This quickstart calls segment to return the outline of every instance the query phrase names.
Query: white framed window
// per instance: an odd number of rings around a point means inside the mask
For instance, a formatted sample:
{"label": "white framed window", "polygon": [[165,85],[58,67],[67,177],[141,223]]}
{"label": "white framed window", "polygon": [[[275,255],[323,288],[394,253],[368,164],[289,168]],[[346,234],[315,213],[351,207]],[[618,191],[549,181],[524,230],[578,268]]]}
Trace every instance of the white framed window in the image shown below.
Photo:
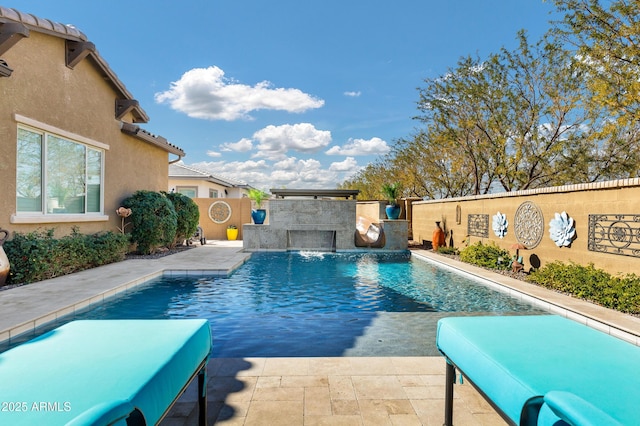
{"label": "white framed window", "polygon": [[213,189],[209,189],[209,198],[218,198],[218,191]]}
{"label": "white framed window", "polygon": [[17,216],[40,215],[50,216],[65,215],[101,215],[103,211],[104,153],[103,149],[81,143],[66,136],[62,136],[43,130],[19,125],[17,141],[17,161],[16,204]]}
{"label": "white framed window", "polygon": [[176,192],[177,192],[190,198],[197,198],[197,187],[179,186],[181,187],[176,187]]}

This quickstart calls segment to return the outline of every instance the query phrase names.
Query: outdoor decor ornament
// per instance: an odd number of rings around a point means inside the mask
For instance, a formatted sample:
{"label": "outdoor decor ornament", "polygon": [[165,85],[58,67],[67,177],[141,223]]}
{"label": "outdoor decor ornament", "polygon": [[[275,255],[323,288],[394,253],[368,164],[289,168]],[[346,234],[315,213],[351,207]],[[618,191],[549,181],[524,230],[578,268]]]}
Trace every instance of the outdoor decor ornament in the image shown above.
{"label": "outdoor decor ornament", "polygon": [[132,213],[132,211],[130,208],[120,207],[116,209],[116,213],[120,218],[121,216],[121,227],[117,228],[124,236],[125,232],[126,225],[130,225],[130,223],[125,224],[125,218],[129,217]]}
{"label": "outdoor decor ornament", "polygon": [[5,284],[9,274],[10,270],[10,264],[7,256],[2,246],[9,235],[8,231],[0,228],[0,235],[3,235],[0,238],[0,286]]}
{"label": "outdoor decor ornament", "polygon": [[492,227],[495,235],[502,239],[507,233],[508,225],[508,221],[505,214],[503,214],[498,211],[493,217]]}
{"label": "outdoor decor ornament", "polygon": [[566,247],[570,245],[576,233],[574,225],[574,220],[564,211],[561,213],[555,213],[555,217],[549,223],[549,227],[550,237],[558,247]]}

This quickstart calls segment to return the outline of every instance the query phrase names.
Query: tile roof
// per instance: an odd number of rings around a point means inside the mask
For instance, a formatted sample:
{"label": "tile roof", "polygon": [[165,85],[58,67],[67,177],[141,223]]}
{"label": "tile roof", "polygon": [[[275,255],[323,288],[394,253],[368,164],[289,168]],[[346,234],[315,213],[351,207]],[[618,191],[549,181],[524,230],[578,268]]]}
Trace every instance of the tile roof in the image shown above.
{"label": "tile roof", "polygon": [[[31,31],[44,33],[62,38],[66,40],[86,42],[88,40],[86,35],[75,27],[71,25],[66,25],[42,18],[10,8],[0,6],[0,23],[14,22],[23,24]],[[97,50],[95,50],[89,54],[94,60],[107,79],[118,92],[126,99],[134,99],[133,95],[129,92],[125,86],[108,64],[101,56]],[[149,119],[143,109],[138,107],[136,110],[138,114],[136,121],[146,123]]]}
{"label": "tile roof", "polygon": [[[11,8],[0,6],[0,24],[9,23],[19,23],[25,26],[28,30],[47,34],[62,38],[66,40],[81,42],[88,42],[88,37],[74,26],[59,23]],[[106,79],[120,95],[124,99],[133,101],[134,106],[132,110],[135,123],[145,123],[150,120],[145,111],[139,106],[133,96],[127,89],[123,83],[95,48],[89,54],[103,74]],[[130,123],[122,122],[123,131],[131,134],[146,142],[151,143],[181,157],[185,155],[183,150],[168,142],[165,138],[154,135]]]}
{"label": "tile roof", "polygon": [[230,187],[249,187],[246,183],[227,177],[223,177],[211,174],[211,173],[194,168],[181,163],[175,163],[169,165],[169,177],[174,178],[197,179],[204,180]]}

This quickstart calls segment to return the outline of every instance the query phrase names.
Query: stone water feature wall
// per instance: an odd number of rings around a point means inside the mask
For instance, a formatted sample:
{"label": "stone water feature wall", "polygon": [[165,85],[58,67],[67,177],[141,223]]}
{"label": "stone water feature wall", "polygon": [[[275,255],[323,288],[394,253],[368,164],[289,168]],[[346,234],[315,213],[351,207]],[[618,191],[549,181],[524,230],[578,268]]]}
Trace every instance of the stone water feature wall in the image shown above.
{"label": "stone water feature wall", "polygon": [[243,224],[243,248],[248,251],[273,250],[297,250],[308,249],[326,251],[347,250],[354,249],[355,214],[356,200],[297,199],[269,199],[268,209],[269,225]]}
{"label": "stone water feature wall", "polygon": [[[357,201],[352,199],[312,199],[278,198],[269,200],[268,207],[268,213],[269,221],[268,225],[243,224],[242,228],[243,236],[243,247],[245,251],[294,250],[344,251],[363,249],[355,247],[354,238],[356,227],[356,209]],[[387,242],[383,250],[406,250],[408,245],[407,234],[407,221],[402,220],[382,221],[382,226],[387,236]]]}

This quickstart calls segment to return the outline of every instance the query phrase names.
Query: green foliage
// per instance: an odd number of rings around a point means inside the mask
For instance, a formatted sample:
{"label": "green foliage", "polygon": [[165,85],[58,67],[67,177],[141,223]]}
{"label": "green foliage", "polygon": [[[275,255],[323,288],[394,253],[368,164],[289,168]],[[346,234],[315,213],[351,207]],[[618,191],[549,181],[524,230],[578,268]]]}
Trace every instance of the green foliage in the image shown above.
{"label": "green foliage", "polygon": [[459,252],[458,248],[454,247],[447,247],[441,246],[443,247],[438,247],[438,248],[437,252],[441,254],[448,255],[457,255],[460,253]]}
{"label": "green foliage", "polygon": [[396,183],[389,184],[387,183],[383,184],[381,190],[384,196],[388,201],[390,205],[397,205],[397,199],[400,194],[400,184],[396,182]]}
{"label": "green foliage", "polygon": [[[479,242],[465,248],[460,251],[460,259],[461,261],[477,265],[482,267],[494,269],[508,269],[509,265],[510,254],[508,250],[502,249],[492,242],[486,245]],[[497,263],[499,258],[503,259],[501,264]]]}
{"label": "green foliage", "polygon": [[131,233],[132,242],[137,244],[137,252],[144,254],[150,254],[162,247],[169,246],[173,243],[176,236],[177,224],[177,215],[172,202],[164,195],[160,193],[151,191],[141,190],[135,192],[132,196],[124,200],[122,204],[125,208],[132,208],[131,221],[132,226]]}
{"label": "green foliage", "polygon": [[543,287],[551,289],[593,302],[600,305],[626,313],[636,315],[640,314],[640,278],[632,273],[621,277],[613,276],[606,272],[595,268],[593,264],[586,266],[571,263],[567,264],[557,261],[544,266],[530,275],[529,280]]}
{"label": "green foliage", "polygon": [[529,41],[524,30],[516,35],[517,45],[512,49],[503,48],[484,57],[465,56],[442,74],[425,79],[418,92],[418,126],[415,133],[396,140],[391,152],[358,172],[339,187],[360,189],[359,199],[375,199],[382,184],[391,181],[399,182],[405,196],[435,199],[616,179],[637,177],[640,173],[640,45],[637,32],[640,2],[588,0],[553,0],[565,18],[554,22],[555,28],[537,41]]}
{"label": "green foliage", "polygon": [[248,197],[255,202],[256,208],[260,210],[262,202],[270,196],[265,192],[261,190],[253,188],[248,189]]}
{"label": "green foliage", "polygon": [[89,235],[78,234],[77,228],[73,230],[72,234],[58,239],[54,239],[54,229],[44,231],[36,231],[25,234],[15,233],[12,238],[3,245],[11,266],[9,278],[9,284],[31,283],[123,260],[127,251],[129,243],[128,237],[119,233],[108,232]]}
{"label": "green foliage", "polygon": [[198,206],[191,198],[179,193],[163,193],[172,203],[177,215],[177,222],[176,235],[172,245],[173,246],[181,243],[195,234],[199,221],[200,216]]}

